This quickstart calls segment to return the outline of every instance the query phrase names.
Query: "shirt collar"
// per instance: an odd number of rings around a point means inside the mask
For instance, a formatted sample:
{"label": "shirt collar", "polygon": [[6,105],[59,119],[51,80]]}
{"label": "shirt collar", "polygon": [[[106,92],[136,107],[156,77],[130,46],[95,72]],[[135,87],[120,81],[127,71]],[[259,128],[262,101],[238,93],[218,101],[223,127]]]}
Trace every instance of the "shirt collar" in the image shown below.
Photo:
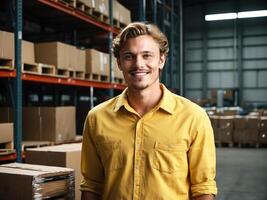
{"label": "shirt collar", "polygon": [[[173,94],[162,84],[161,83],[161,88],[163,92],[163,95],[157,107],[162,109],[169,113],[169,114],[173,114],[175,106],[175,101],[173,98]],[[129,106],[127,98],[127,87],[118,97],[114,107],[114,112],[117,112],[121,107],[125,107]]]}

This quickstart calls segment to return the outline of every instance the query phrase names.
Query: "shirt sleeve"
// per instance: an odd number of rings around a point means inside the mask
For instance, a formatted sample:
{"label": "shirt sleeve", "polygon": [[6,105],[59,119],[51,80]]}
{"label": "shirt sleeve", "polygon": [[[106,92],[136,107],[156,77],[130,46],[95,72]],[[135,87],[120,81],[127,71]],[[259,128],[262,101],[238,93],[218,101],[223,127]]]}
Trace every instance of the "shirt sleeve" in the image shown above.
{"label": "shirt sleeve", "polygon": [[199,196],[205,194],[212,194],[217,195],[217,189],[215,180],[216,170],[216,156],[213,130],[209,119],[204,110],[199,119],[194,122],[195,125],[193,137],[190,149],[188,153],[189,159],[190,170],[191,192],[193,197]]}
{"label": "shirt sleeve", "polygon": [[82,178],[80,186],[80,190],[83,191],[88,191],[96,193],[100,195],[102,194],[104,181],[104,170],[98,154],[97,151],[95,144],[92,138],[92,133],[94,133],[95,129],[95,124],[93,118],[89,113],[87,117],[84,125],[83,136],[82,144],[81,161],[81,168]]}

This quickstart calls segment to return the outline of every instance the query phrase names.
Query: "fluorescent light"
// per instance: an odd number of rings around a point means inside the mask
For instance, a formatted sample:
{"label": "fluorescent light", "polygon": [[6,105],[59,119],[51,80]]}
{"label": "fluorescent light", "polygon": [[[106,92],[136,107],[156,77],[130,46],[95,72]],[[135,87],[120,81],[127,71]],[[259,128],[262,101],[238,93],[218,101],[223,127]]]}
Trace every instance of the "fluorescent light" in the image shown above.
{"label": "fluorescent light", "polygon": [[208,21],[224,20],[235,19],[237,18],[237,13],[222,13],[220,14],[215,14],[205,15],[205,20]]}
{"label": "fluorescent light", "polygon": [[248,18],[259,17],[263,17],[267,16],[267,10],[259,10],[257,11],[252,11],[240,12],[236,15],[238,15],[238,18]]}

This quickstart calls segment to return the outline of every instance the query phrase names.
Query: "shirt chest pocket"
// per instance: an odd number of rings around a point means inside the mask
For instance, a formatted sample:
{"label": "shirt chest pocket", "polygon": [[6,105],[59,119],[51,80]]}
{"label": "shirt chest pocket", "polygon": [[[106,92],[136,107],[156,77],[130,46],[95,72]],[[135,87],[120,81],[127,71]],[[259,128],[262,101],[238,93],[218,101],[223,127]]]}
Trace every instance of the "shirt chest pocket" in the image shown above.
{"label": "shirt chest pocket", "polygon": [[173,173],[184,169],[188,166],[187,162],[187,158],[186,147],[184,144],[168,144],[157,142],[156,142],[154,147],[153,154],[153,162],[152,164],[153,168],[166,173]]}
{"label": "shirt chest pocket", "polygon": [[104,167],[106,171],[110,171],[117,170],[121,168],[123,164],[121,146],[121,141],[106,141],[104,142],[100,142],[98,143],[98,147],[100,154],[101,159],[103,166]]}

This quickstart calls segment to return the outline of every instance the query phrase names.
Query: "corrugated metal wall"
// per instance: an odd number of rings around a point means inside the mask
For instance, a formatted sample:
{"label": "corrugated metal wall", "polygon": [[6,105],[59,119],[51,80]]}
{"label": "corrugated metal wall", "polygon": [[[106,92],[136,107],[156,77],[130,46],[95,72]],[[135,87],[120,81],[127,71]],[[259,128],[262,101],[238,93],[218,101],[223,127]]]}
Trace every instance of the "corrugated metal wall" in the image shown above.
{"label": "corrugated metal wall", "polygon": [[202,5],[186,8],[185,27],[185,96],[191,99],[198,99],[209,98],[212,89],[237,89],[239,92],[241,104],[248,103],[267,103],[267,17],[259,18],[221,21],[205,22],[204,19],[205,13],[209,14],[216,13],[256,10],[265,9],[266,3],[262,6],[263,1],[255,1],[245,5],[238,5],[239,10],[235,8],[238,6],[233,2],[216,2],[216,7],[214,4]]}

